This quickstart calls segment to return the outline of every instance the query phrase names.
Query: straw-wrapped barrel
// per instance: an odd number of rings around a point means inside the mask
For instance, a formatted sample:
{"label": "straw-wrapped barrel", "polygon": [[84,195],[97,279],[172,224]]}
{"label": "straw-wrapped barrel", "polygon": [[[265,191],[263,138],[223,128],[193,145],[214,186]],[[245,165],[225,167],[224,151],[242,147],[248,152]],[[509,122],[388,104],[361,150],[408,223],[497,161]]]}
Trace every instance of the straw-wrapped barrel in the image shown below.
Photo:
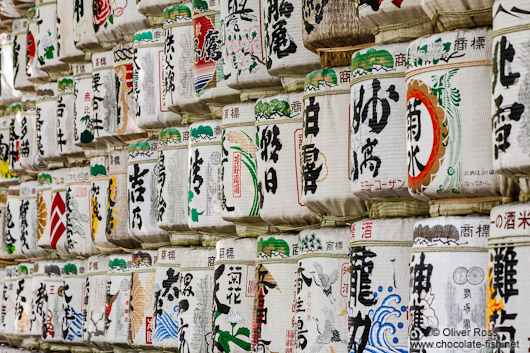
{"label": "straw-wrapped barrel", "polygon": [[258,186],[260,190],[260,217],[266,222],[276,226],[292,228],[319,223],[318,214],[310,210],[302,201],[301,165],[302,159],[303,131],[303,92],[297,92],[258,99],[254,108],[257,130],[257,138],[259,142],[257,148]]}
{"label": "straw-wrapped barrel", "polygon": [[83,323],[84,295],[88,270],[87,261],[78,259],[68,261],[64,263],[63,272],[63,276],[64,282],[62,294],[63,308],[65,314],[63,320],[61,333],[65,343],[76,345],[83,345]]}
{"label": "straw-wrapped barrel", "polygon": [[85,53],[75,47],[74,34],[74,1],[68,0],[57,0],[57,28],[56,32],[57,36],[57,58],[64,63],[72,63],[85,61]]}
{"label": "straw-wrapped barrel", "polygon": [[191,245],[190,242],[197,246],[200,242],[200,235],[189,230],[188,223],[188,167],[189,130],[186,126],[162,129],[159,135],[158,158],[158,200],[157,223],[160,228],[170,231],[171,243],[177,245]]}
{"label": "straw-wrapped barrel", "polygon": [[154,322],[154,328],[152,331],[152,346],[161,349],[168,349],[179,345],[182,335],[178,333],[183,327],[180,323],[179,316],[181,312],[187,309],[185,306],[181,297],[181,285],[182,279],[180,269],[183,254],[186,248],[178,247],[158,248],[155,279],[154,305],[155,309],[153,318]]}
{"label": "straw-wrapped barrel", "polygon": [[214,278],[214,300],[213,309],[214,313],[212,338],[213,342],[213,353],[232,351],[238,352],[251,351],[251,335],[254,299],[256,247],[257,239],[249,238],[231,238],[218,241],[216,245],[216,256]]}
{"label": "straw-wrapped barrel", "polygon": [[296,322],[295,318],[296,308],[296,295],[298,240],[297,234],[277,234],[260,236],[257,242],[257,251],[256,270],[254,287],[253,340],[252,344],[255,352],[267,352],[294,351],[296,344],[295,334],[296,330]]}
{"label": "straw-wrapped barrel", "polygon": [[422,7],[422,0],[402,1],[403,0],[391,1],[379,1],[361,0],[356,2],[356,10],[358,14],[360,22],[374,34],[376,43],[406,42],[411,40],[433,32],[433,25],[430,19],[424,11]]}
{"label": "straw-wrapped barrel", "polygon": [[75,133],[74,129],[75,115],[75,109],[74,104],[75,100],[74,89],[74,81],[73,76],[67,76],[65,77],[58,78],[57,83],[57,143],[60,155],[64,158],[83,155],[83,151],[80,147],[75,145]]}
{"label": "straw-wrapped barrel", "polygon": [[406,128],[406,108],[405,104],[407,92],[405,79],[407,47],[408,43],[402,43],[378,46],[356,52],[352,58],[352,62],[350,114],[351,120],[350,165],[351,191],[360,198],[382,197],[409,196],[407,185],[406,147],[405,136],[403,132]]}
{"label": "straw-wrapped barrel", "polygon": [[191,12],[192,10],[192,3],[180,4],[168,7],[164,11],[164,56],[165,60],[164,73],[164,90],[166,97],[168,108],[174,111],[178,111],[196,113],[209,113],[210,111],[206,106],[198,103],[194,88],[193,74],[194,66],[194,54],[195,56],[193,36],[194,30]]}
{"label": "straw-wrapped barrel", "polygon": [[69,65],[58,60],[57,24],[56,20],[57,6],[57,0],[36,0],[37,20],[37,30],[36,45],[37,49],[36,54],[38,61],[39,68],[47,72],[52,72],[69,71]]}
{"label": "straw-wrapped barrel", "polygon": [[[360,221],[352,224],[350,240],[350,273],[348,321],[348,350],[358,351],[363,349],[367,351],[407,351],[408,325],[407,307],[409,300],[409,263],[411,255],[415,218],[397,218],[393,219],[377,219]],[[371,325],[365,324],[371,321]]]}
{"label": "straw-wrapped barrel", "polygon": [[157,202],[158,154],[157,150],[158,146],[158,141],[153,139],[148,140],[143,140],[130,144],[128,148],[128,188],[129,234],[146,245],[153,246],[157,248],[165,244],[169,244],[169,236],[166,231],[158,227],[157,222]]}
{"label": "straw-wrapped barrel", "polygon": [[347,315],[350,278],[348,252],[349,228],[328,228],[304,230],[298,236],[298,262],[296,300],[297,346],[296,351],[300,352],[347,351],[348,334]]}
{"label": "straw-wrapped barrel", "polygon": [[461,30],[423,37],[410,43],[407,58],[407,129],[408,187],[412,196],[421,200],[444,198],[452,198],[494,196],[500,192],[500,177],[493,173],[490,109],[491,41],[491,30],[486,27],[472,30]]}
{"label": "straw-wrapped barrel", "polygon": [[109,255],[109,266],[107,274],[107,288],[106,315],[107,320],[106,333],[106,339],[109,344],[116,345],[122,347],[127,345],[128,339],[128,321],[129,309],[130,291],[132,276],[131,272],[132,260],[132,254],[122,254],[118,253]]}
{"label": "straw-wrapped barrel", "polygon": [[92,56],[92,86],[93,90],[92,103],[92,126],[96,143],[105,144],[105,143],[114,144],[118,144],[122,142],[118,137],[118,126],[116,96],[117,98],[115,73],[114,64],[114,52],[111,50],[94,54]]}
{"label": "straw-wrapped barrel", "polygon": [[128,324],[128,344],[132,347],[145,349],[151,347],[153,342],[154,315],[155,287],[155,267],[157,260],[157,251],[134,251],[131,266],[132,278]]}
{"label": "straw-wrapped barrel", "polygon": [[200,231],[229,234],[235,232],[235,228],[233,224],[222,219],[221,215],[223,204],[221,188],[222,184],[222,134],[221,121],[217,120],[209,120],[195,123],[190,125],[189,152],[189,199],[188,224],[190,229]]}
{"label": "straw-wrapped barrel", "polygon": [[355,9],[355,2],[347,0],[339,0],[331,1],[321,0],[315,1],[303,0],[302,5],[303,37],[303,42],[306,48],[316,52],[319,48],[331,48],[352,46],[372,42],[374,38],[370,31],[362,25],[357,17]]}
{"label": "straw-wrapped barrel", "polygon": [[135,238],[130,236],[128,230],[128,200],[127,181],[128,177],[127,172],[128,152],[126,147],[119,147],[108,152],[109,164],[108,172],[109,178],[108,186],[107,215],[105,231],[107,239],[112,243],[123,248],[135,249],[140,247],[141,243]]}
{"label": "straw-wrapped barrel", "polygon": [[86,257],[97,253],[97,250],[93,243],[91,235],[91,226],[90,222],[91,208],[90,173],[90,167],[88,162],[82,162],[70,166],[67,172],[65,202],[66,216],[66,245],[68,250],[71,255],[82,256]]}
{"label": "straw-wrapped barrel", "polygon": [[137,126],[135,118],[135,98],[133,86],[134,75],[133,64],[133,54],[132,43],[122,43],[113,48],[114,56],[114,64],[116,88],[117,100],[117,129],[119,138],[124,141],[134,140],[135,139],[145,137],[145,133]]}
{"label": "straw-wrapped barrel", "polygon": [[93,96],[92,83],[92,64],[90,63],[72,64],[73,71],[74,87],[74,141],[77,146],[82,147],[89,147],[94,146],[94,131],[92,121],[92,100]]}
{"label": "straw-wrapped barrel", "polygon": [[[485,344],[486,336],[481,333],[485,326],[487,299],[487,251],[489,228],[489,220],[487,216],[471,216],[463,217],[439,217],[417,221],[415,225],[412,253],[410,264],[410,298],[408,310],[409,320],[409,344],[428,343],[436,344],[448,338],[453,344]],[[467,328],[469,333],[465,338],[457,333]],[[443,335],[434,335],[433,332],[443,332]]]}
{"label": "straw-wrapped barrel", "polygon": [[36,108],[36,129],[37,149],[41,158],[46,162],[62,161],[62,157],[59,149],[57,125],[57,83],[52,82],[41,85],[39,85],[37,89]]}
{"label": "straw-wrapped barrel", "polygon": [[29,81],[26,69],[27,51],[27,40],[29,20],[25,18],[22,18],[13,21],[13,55],[14,77],[14,88],[18,90],[29,91],[34,91],[33,83]]}
{"label": "straw-wrapped barrel", "polygon": [[364,204],[356,197],[349,193],[343,192],[350,186],[350,166],[348,152],[341,148],[348,145],[349,137],[349,97],[350,67],[337,67],[314,71],[306,76],[306,86],[304,96],[304,121],[302,151],[302,202],[309,208],[321,214],[324,221],[330,220],[334,224],[361,217],[365,214]]}
{"label": "straw-wrapped barrel", "polygon": [[185,251],[182,257],[180,271],[182,279],[180,289],[181,303],[179,307],[180,335],[179,350],[197,353],[207,351],[212,345],[212,321],[213,313],[212,309],[214,286],[214,274],[215,248],[192,248]]}
{"label": "straw-wrapped barrel", "polygon": [[141,128],[146,129],[161,128],[170,125],[174,125],[180,123],[180,115],[170,111],[168,107],[168,102],[165,95],[164,74],[165,61],[164,56],[164,37],[162,28],[158,27],[135,33],[133,43],[134,61],[134,78],[135,116],[137,125]]}
{"label": "straw-wrapped barrel", "polygon": [[424,11],[431,19],[438,31],[442,32],[462,28],[469,28],[492,25],[492,7],[495,0],[478,0],[471,2],[460,0],[443,1],[437,0],[422,0],[421,3]]}

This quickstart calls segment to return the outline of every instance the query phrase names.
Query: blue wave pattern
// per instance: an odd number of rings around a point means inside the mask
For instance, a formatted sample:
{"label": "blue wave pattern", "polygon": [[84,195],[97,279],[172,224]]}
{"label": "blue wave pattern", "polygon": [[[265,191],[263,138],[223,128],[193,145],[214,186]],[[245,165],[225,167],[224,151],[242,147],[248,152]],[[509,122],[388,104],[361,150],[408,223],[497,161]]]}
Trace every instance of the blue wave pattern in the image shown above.
{"label": "blue wave pattern", "polygon": [[66,341],[72,341],[76,338],[82,338],[83,330],[83,313],[77,313],[73,307],[70,307],[71,315],[74,319],[69,323],[68,330],[68,334],[66,338]]}
{"label": "blue wave pattern", "polygon": [[[369,315],[372,321],[368,342],[363,352],[376,353],[408,353],[407,345],[398,345],[399,341],[397,337],[391,337],[396,334],[398,329],[404,329],[403,323],[398,323],[397,326],[387,321],[393,316],[400,317],[407,311],[406,306],[399,306],[402,300],[400,296],[396,294],[389,294],[382,302],[380,307],[375,310],[370,310]],[[349,353],[355,353],[355,344]],[[354,343],[359,344],[359,340],[357,338]],[[392,291],[392,287],[389,287],[389,291]],[[382,291],[381,286],[379,291]]]}
{"label": "blue wave pattern", "polygon": [[158,315],[156,318],[156,326],[153,338],[154,342],[159,342],[163,341],[167,339],[178,339],[178,323],[177,318],[178,310],[178,306],[175,306],[176,309],[173,313],[165,311],[162,312],[162,315]]}

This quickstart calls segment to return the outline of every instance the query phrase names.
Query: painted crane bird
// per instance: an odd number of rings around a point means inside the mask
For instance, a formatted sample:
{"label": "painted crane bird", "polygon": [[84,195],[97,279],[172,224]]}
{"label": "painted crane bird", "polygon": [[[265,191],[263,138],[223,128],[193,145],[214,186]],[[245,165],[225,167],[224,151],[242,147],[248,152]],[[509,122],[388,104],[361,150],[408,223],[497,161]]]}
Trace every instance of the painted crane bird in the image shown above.
{"label": "painted crane bird", "polygon": [[318,334],[315,342],[311,347],[309,351],[311,353],[319,353],[322,351],[323,345],[327,345],[335,343],[340,343],[347,344],[347,341],[345,339],[341,339],[341,333],[337,328],[335,324],[335,316],[333,312],[330,308],[324,307],[323,310],[325,315],[325,319],[323,323],[316,317],[312,317],[315,321]]}
{"label": "painted crane bird", "polygon": [[[315,284],[321,288],[326,296],[330,299],[330,303],[332,304],[337,300],[333,296],[332,289],[332,285],[338,280],[339,274],[337,269],[333,270],[329,275],[324,273],[323,267],[318,263],[314,263],[313,266],[315,270],[310,272],[314,278]],[[318,279],[314,276],[316,272]]]}

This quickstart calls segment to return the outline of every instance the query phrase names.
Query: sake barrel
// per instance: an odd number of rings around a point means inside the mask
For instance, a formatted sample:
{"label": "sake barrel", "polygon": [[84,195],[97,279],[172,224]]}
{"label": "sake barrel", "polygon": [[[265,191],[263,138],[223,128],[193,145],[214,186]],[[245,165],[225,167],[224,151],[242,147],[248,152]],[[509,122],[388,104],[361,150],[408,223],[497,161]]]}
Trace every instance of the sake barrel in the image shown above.
{"label": "sake barrel", "polygon": [[193,39],[195,53],[194,58],[194,85],[195,93],[200,103],[211,103],[224,104],[239,101],[239,91],[229,88],[226,84],[225,75],[223,71],[223,37],[222,21],[219,9],[219,2],[215,1],[212,6],[205,2],[199,2],[197,1],[193,3],[192,16],[194,32]]}
{"label": "sake barrel", "polygon": [[36,128],[37,149],[42,160],[46,162],[61,161],[62,159],[59,146],[57,124],[57,83],[53,82],[39,85],[37,89],[36,110]]}
{"label": "sake barrel", "polygon": [[44,250],[37,245],[37,181],[33,180],[23,181],[20,185],[20,208],[17,220],[19,222],[19,226],[21,246],[21,250],[24,257],[33,258],[43,257],[45,254]]}
{"label": "sake barrel", "polygon": [[[475,329],[483,330],[486,314],[487,250],[489,227],[489,220],[487,216],[469,216],[465,217],[439,217],[417,221],[414,227],[414,240],[410,265],[410,298],[408,310],[409,320],[409,345],[420,342],[438,342],[444,339],[448,339],[455,344],[459,342],[481,342],[484,346],[486,337]],[[470,334],[465,338],[455,333],[463,329],[470,329]],[[436,336],[429,333],[446,330],[443,336]]]}
{"label": "sake barrel", "polygon": [[9,162],[9,168],[15,172],[17,172],[17,170],[21,170],[20,165],[20,143],[19,139],[22,132],[17,128],[19,127],[16,122],[17,115],[21,112],[22,106],[22,102],[17,102],[11,104],[7,110],[8,110],[10,117],[10,123],[9,146],[10,155]]}
{"label": "sake barrel", "polygon": [[256,247],[257,242],[256,238],[229,238],[218,241],[216,245],[216,256],[214,278],[214,302],[213,309],[214,313],[212,338],[213,339],[213,353],[230,351],[237,352],[251,351],[251,338],[250,331],[252,327],[253,305],[254,300]]}
{"label": "sake barrel", "polygon": [[114,64],[117,100],[117,129],[119,138],[124,141],[145,137],[145,133],[137,126],[135,118],[135,106],[133,84],[133,56],[132,43],[122,43],[113,48],[114,58]]}
{"label": "sake barrel", "polygon": [[295,316],[296,306],[296,283],[298,244],[298,237],[294,234],[261,235],[257,242],[257,254],[254,293],[253,325],[253,351],[258,352],[274,351],[278,352],[295,350],[296,324]]}
{"label": "sake barrel", "polygon": [[33,84],[28,80],[28,76],[26,71],[27,43],[28,19],[24,18],[13,20],[13,56],[14,78],[14,88],[18,90],[29,91],[33,91],[34,89]]}
{"label": "sake barrel", "polygon": [[88,258],[88,267],[84,299],[84,315],[83,338],[84,343],[98,350],[108,351],[112,349],[106,340],[105,328],[107,323],[106,314],[107,288],[107,274],[109,267],[109,257],[102,255],[95,255]]}
{"label": "sake barrel", "polygon": [[9,259],[20,258],[22,257],[22,243],[20,237],[20,208],[21,204],[20,193],[20,185],[14,185],[9,187],[6,204],[6,208],[5,231],[4,236],[6,249]]}
{"label": "sake barrel", "polygon": [[93,25],[96,37],[103,47],[111,47],[121,40],[122,36],[119,29],[114,20],[115,8],[115,2],[110,0],[93,0]]}
{"label": "sake barrel", "polygon": [[5,114],[2,116],[0,116],[0,145],[5,146],[0,152],[0,184],[12,184],[18,181],[18,175],[10,168],[11,144],[10,142],[11,138],[11,124],[12,120],[9,114]]}
{"label": "sake barrel", "polygon": [[179,346],[179,350],[197,353],[200,352],[207,352],[212,345],[212,314],[214,274],[214,265],[216,253],[214,248],[192,248],[185,251],[182,257],[180,272],[182,280],[180,290],[181,303],[179,306],[180,339]]}
{"label": "sake barrel", "polygon": [[423,10],[421,0],[405,1],[383,1],[379,2],[375,1],[364,0],[356,3],[356,10],[361,24],[371,31],[375,36],[376,43],[406,42],[433,32],[433,26],[431,20]]}
{"label": "sake barrel", "polygon": [[139,12],[137,8],[136,3],[126,0],[116,0],[114,3],[114,14],[113,19],[118,29],[124,38],[125,36],[128,41],[128,37],[132,37],[133,34],[138,31],[149,27],[149,22],[147,18]]}
{"label": "sake barrel", "polygon": [[195,50],[194,52],[193,32],[194,28],[191,14],[192,6],[190,2],[186,4],[179,4],[169,7],[164,10],[164,22],[163,26],[164,34],[164,90],[166,97],[168,108],[174,111],[179,111],[195,113],[209,113],[210,111],[206,106],[198,103],[194,88],[193,74]]}
{"label": "sake barrel", "polygon": [[49,72],[68,71],[69,69],[69,65],[60,61],[58,57],[57,28],[56,16],[57,10],[57,0],[36,0],[37,20],[37,51],[36,53],[38,60],[39,69]]}
{"label": "sake barrel", "polygon": [[316,2],[303,0],[302,5],[303,35],[303,42],[305,47],[315,52],[319,48],[328,48],[354,46],[365,43],[373,42],[374,38],[370,31],[362,25],[357,17],[355,9],[355,2],[345,0],[333,1],[320,1]]}
{"label": "sake barrel", "polygon": [[[116,88],[116,81],[114,67],[114,51],[105,51],[107,52],[95,53],[92,56],[92,65],[93,69],[92,74],[93,101],[92,114],[93,127],[96,143],[107,144],[121,143],[121,140],[117,137],[118,133],[117,107],[116,100],[117,95]],[[104,2],[107,0],[94,0]]]}
{"label": "sake barrel", "polygon": [[158,178],[157,186],[158,198],[157,223],[160,228],[170,231],[189,231],[188,222],[188,165],[189,129],[186,127],[175,127],[161,130],[159,135],[158,148]]}
{"label": "sake barrel", "polygon": [[181,283],[182,279],[180,271],[182,256],[186,248],[179,247],[158,248],[157,255],[158,260],[156,264],[154,300],[154,328],[152,334],[152,341],[153,347],[160,348],[170,348],[177,347],[182,333],[179,334],[179,329],[183,329],[178,317],[181,311],[187,309],[184,303],[180,296]]}
{"label": "sake barrel", "polygon": [[109,159],[106,154],[100,153],[94,153],[90,159],[90,206],[91,212],[90,216],[91,234],[95,247],[102,251],[111,251],[116,249],[116,246],[107,239],[106,230],[108,215],[109,184],[108,168]]}
{"label": "sake barrel", "polygon": [[137,8],[139,12],[148,17],[161,17],[165,8],[178,2],[179,1],[173,0],[137,0]]}
{"label": "sake barrel", "polygon": [[142,243],[135,238],[130,236],[128,232],[128,209],[127,172],[128,153],[125,147],[112,149],[108,154],[109,162],[108,176],[109,174],[106,227],[106,236],[109,241],[114,244],[121,247],[130,249],[139,248]]}
{"label": "sake barrel", "polygon": [[[407,58],[409,65],[407,69],[407,137],[408,187],[411,195],[421,200],[438,198],[475,197],[496,195],[499,191],[500,176],[494,175],[492,161],[493,146],[489,133],[491,128],[489,99],[490,93],[491,31],[486,28],[471,30],[461,30],[424,37],[410,43]],[[471,46],[472,41],[479,37],[484,37],[484,44],[480,46]],[[470,45],[461,46],[462,41]],[[476,133],[481,131],[489,132],[486,134]]]}
{"label": "sake barrel", "polygon": [[252,0],[236,6],[229,0],[220,0],[220,13],[221,17],[224,21],[224,38],[221,40],[223,44],[223,60],[224,64],[223,68],[227,85],[232,88],[237,89],[246,89],[260,87],[268,87],[281,86],[281,82],[279,78],[268,73],[266,63],[266,55],[264,47],[265,32],[262,26],[263,16],[263,4],[261,0]]}
{"label": "sake barrel", "polygon": [[225,106],[223,110],[222,126],[223,130],[223,210],[222,215],[224,220],[240,223],[264,223],[259,215],[260,209],[256,149],[257,139],[257,130],[255,126],[254,109],[254,100]]}
{"label": "sake barrel", "polygon": [[38,170],[42,170],[46,168],[46,164],[42,159],[37,150],[37,146],[36,125],[37,121],[36,112],[36,95],[30,95],[25,101],[24,98],[21,105],[21,109],[17,114],[15,120],[15,131],[18,131],[19,154],[19,158],[16,165],[18,164],[21,172],[34,172]]}
{"label": "sake barrel", "polygon": [[147,129],[158,128],[179,123],[181,116],[168,110],[168,102],[165,95],[164,78],[164,69],[165,65],[164,52],[164,41],[163,30],[160,28],[153,28],[135,33],[133,42],[134,62],[134,76],[135,117],[137,125],[141,128]]}
{"label": "sake barrel", "polygon": [[78,16],[74,12],[74,2],[69,0],[57,0],[57,10],[56,14],[57,20],[56,32],[57,46],[57,58],[64,63],[72,63],[85,61],[85,53],[75,47],[74,34],[74,16]]}
{"label": "sake barrel", "polygon": [[91,226],[90,222],[91,208],[90,172],[90,168],[88,164],[83,162],[72,165],[68,168],[66,182],[65,204],[66,214],[66,246],[70,254],[76,256],[89,256],[97,253],[97,250],[93,243],[91,235]]}
{"label": "sake barrel", "polygon": [[74,87],[74,140],[76,145],[80,147],[92,147],[95,145],[93,124],[92,117],[92,101],[93,97],[92,82],[92,63],[72,64],[73,71]]}
{"label": "sake barrel", "polygon": [[296,323],[297,327],[296,336],[296,352],[346,351],[348,340],[347,313],[350,276],[349,271],[348,250],[349,228],[340,228],[326,228],[305,230],[299,233],[298,240],[298,248],[299,252],[298,261],[296,299]]}
{"label": "sake barrel", "polygon": [[221,189],[222,181],[222,134],[221,121],[217,120],[209,120],[195,123],[190,125],[189,162],[188,166],[189,172],[189,178],[188,225],[190,229],[200,231],[229,234],[235,232],[235,225],[222,219],[221,215],[222,209]]}
{"label": "sake barrel", "polygon": [[68,256],[67,226],[66,211],[67,211],[66,204],[66,196],[68,169],[64,168],[54,172],[54,176],[52,184],[51,204],[50,211],[50,236],[52,249],[56,250],[58,255],[62,257]]}
{"label": "sake barrel", "polygon": [[488,248],[487,299],[486,329],[491,333],[487,338],[492,347],[517,347],[515,351],[529,349],[529,343],[523,337],[528,329],[528,322],[524,319],[527,314],[527,308],[524,302],[524,296],[528,291],[522,278],[520,269],[527,263],[524,259],[528,256],[527,245],[530,234],[527,228],[529,203],[513,203],[493,208],[490,216],[491,232],[489,237]]}
{"label": "sake barrel", "polygon": [[530,10],[529,6],[520,2],[503,0],[495,2],[493,12],[493,54],[492,115],[493,126],[492,139],[494,147],[493,164],[496,171],[506,174],[530,174],[530,166],[526,160],[526,156],[530,154],[530,148],[523,137],[528,129],[525,123],[530,116],[527,88],[530,79],[528,75],[529,69],[525,58],[526,40],[528,33],[528,16],[521,15]]}
{"label": "sake barrel", "polygon": [[86,260],[71,260],[64,263],[63,272],[63,276],[64,282],[62,295],[64,315],[62,325],[62,335],[64,342],[68,344],[79,345],[83,345],[83,325],[84,295],[86,283],[86,279],[88,270]]}
{"label": "sake barrel", "polygon": [[122,346],[127,344],[128,330],[129,311],[130,289],[132,276],[130,271],[132,263],[132,254],[113,254],[109,255],[109,267],[107,275],[107,285],[106,316],[107,321],[106,332],[106,339],[109,344]]}
{"label": "sake barrel", "polygon": [[146,245],[159,247],[163,244],[169,243],[169,236],[166,231],[158,227],[157,222],[157,190],[158,168],[157,160],[158,154],[158,140],[150,139],[152,140],[142,140],[135,143],[131,143],[128,148],[128,186],[129,234],[141,242]]}
{"label": "sake barrel", "polygon": [[320,68],[320,61],[318,56],[304,47],[302,36],[302,12],[303,0],[292,0],[287,2],[281,3],[271,0],[265,0],[263,4],[264,38],[264,50],[266,54],[266,61],[268,72],[273,75],[281,77],[283,81],[293,76],[303,81],[305,74],[312,71]]}
{"label": "sake barrel", "polygon": [[37,49],[38,48],[37,41],[38,37],[37,24],[37,12],[36,8],[30,8],[27,13],[28,25],[27,33],[26,54],[26,71],[29,81],[36,84],[48,82],[49,77],[47,73],[39,68],[39,63]]}
{"label": "sake barrel", "polygon": [[74,2],[73,21],[73,33],[75,46],[78,50],[87,51],[100,51],[107,47],[111,47],[111,45],[105,45],[105,43],[100,43],[97,38],[93,22],[95,15],[95,11],[96,7],[93,1],[78,1]]}
{"label": "sake barrel", "polygon": [[407,185],[407,154],[405,141],[406,115],[406,107],[404,103],[406,99],[407,89],[404,78],[406,69],[406,55],[408,43],[401,43],[377,46],[357,51],[352,58],[352,64],[350,106],[351,127],[350,140],[350,167],[351,189],[353,194],[364,199],[372,197],[404,197],[409,196]]}
{"label": "sake barrel", "polygon": [[5,289],[4,282],[5,284],[6,272],[6,268],[0,268],[0,292],[1,296],[0,305],[0,310],[2,310],[2,312],[0,312],[0,338],[3,340],[7,339],[4,335],[5,327],[3,326],[5,326],[3,322],[4,317],[3,312],[4,307],[3,305]]}
{"label": "sake barrel", "polygon": [[7,25],[12,24],[13,20],[20,17],[20,14],[18,13],[13,0],[4,0],[0,6],[0,22],[3,26]]}
{"label": "sake barrel", "polygon": [[[6,221],[6,212],[7,190],[3,190],[2,194],[0,194],[0,259],[8,259],[9,257],[7,251],[5,239]],[[2,332],[1,322],[0,323],[0,339]],[[2,289],[2,285],[0,282],[0,292]]]}
{"label": "sake barrel", "polygon": [[20,91],[16,90],[14,86],[15,73],[14,66],[14,61],[13,34],[9,32],[0,33],[0,51],[1,55],[0,60],[1,67],[0,76],[0,81],[1,85],[0,90],[0,104],[5,105],[18,101],[19,101],[22,95]]}
{"label": "sake barrel", "polygon": [[43,320],[45,316],[46,291],[45,274],[45,268],[48,263],[45,261],[34,262],[34,271],[31,286],[32,293],[31,295],[30,324],[30,328],[29,332],[31,336],[40,337],[43,330]]}
{"label": "sake barrel", "polygon": [[[349,91],[350,69],[346,67],[337,67],[314,71],[306,76],[306,84],[304,96],[304,121],[302,145],[302,164],[301,168],[302,186],[302,204],[324,216],[338,217],[340,221],[362,217],[365,212],[364,206],[358,198],[348,193],[343,193],[350,186],[349,161],[348,152],[338,153],[339,146],[347,146],[349,138],[349,119],[345,118],[349,115]],[[326,118],[324,123],[321,117]]]}
{"label": "sake barrel", "polygon": [[4,288],[2,302],[1,307],[0,318],[3,328],[3,333],[7,338],[12,338],[15,333],[15,326],[14,324],[16,316],[15,306],[16,304],[17,277],[18,275],[18,265],[11,265],[6,267],[6,274],[4,280]]}
{"label": "sake barrel", "polygon": [[470,3],[458,0],[447,2],[443,2],[436,0],[422,0],[421,5],[424,11],[430,18],[440,32],[449,31],[459,28],[468,28],[491,25],[492,21],[492,12],[493,0],[480,0]]}
{"label": "sake barrel", "polygon": [[260,217],[268,223],[277,226],[291,228],[319,223],[318,215],[310,210],[302,201],[301,169],[303,133],[303,92],[296,93],[284,94],[259,99],[254,108],[257,130],[257,151],[258,187],[260,191]]}
{"label": "sake barrel", "polygon": [[30,335],[31,304],[32,302],[32,286],[34,267],[33,263],[25,262],[18,265],[18,278],[16,294],[15,315],[15,319],[14,323],[15,327],[15,334],[19,337],[26,337]]}
{"label": "sake barrel", "polygon": [[408,351],[408,334],[407,307],[409,300],[409,271],[408,264],[410,260],[414,228],[414,224],[417,218],[397,218],[393,219],[379,219],[359,221],[352,224],[349,247],[350,251],[350,274],[348,320],[348,351],[357,351],[361,350],[372,351]]}
{"label": "sake barrel", "polygon": [[63,292],[64,288],[63,283],[63,263],[59,261],[44,262],[44,284],[45,290],[43,308],[43,320],[41,338],[45,343],[63,343],[62,326],[64,316],[63,305]]}
{"label": "sake barrel", "polygon": [[146,348],[152,347],[153,342],[154,320],[154,306],[155,300],[154,296],[155,286],[155,267],[157,260],[157,251],[134,251],[131,268],[132,278],[128,324],[129,322],[128,335],[128,342],[131,347]]}
{"label": "sake barrel", "polygon": [[75,145],[75,129],[74,131],[75,111],[74,103],[75,101],[73,76],[68,76],[57,79],[57,110],[56,114],[57,118],[57,145],[59,150],[59,154],[64,158],[71,157],[82,156],[83,150],[79,147]]}
{"label": "sake barrel", "polygon": [[[38,174],[37,183],[37,245],[45,249],[52,249],[51,226],[51,221],[52,217],[51,212],[52,197],[53,192],[52,191],[53,178],[57,172],[53,171],[45,171]],[[56,246],[56,243],[52,244]]]}

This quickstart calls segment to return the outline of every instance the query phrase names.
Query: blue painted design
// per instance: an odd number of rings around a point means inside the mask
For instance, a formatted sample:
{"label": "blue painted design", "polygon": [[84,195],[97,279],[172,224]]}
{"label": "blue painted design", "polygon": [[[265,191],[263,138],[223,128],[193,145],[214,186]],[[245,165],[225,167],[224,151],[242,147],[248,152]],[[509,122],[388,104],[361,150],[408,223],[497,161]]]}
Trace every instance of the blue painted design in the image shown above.
{"label": "blue painted design", "polygon": [[77,313],[73,307],[70,307],[71,316],[73,319],[69,324],[68,329],[68,333],[66,339],[66,341],[72,341],[76,338],[82,338],[83,334],[83,313]]}
{"label": "blue painted design", "polygon": [[158,315],[156,318],[156,326],[153,338],[154,342],[160,342],[167,339],[178,339],[178,329],[177,312],[172,313],[164,311],[162,311],[162,315]]}
{"label": "blue painted design", "polygon": [[[396,294],[389,294],[381,303],[381,304],[376,310],[370,310],[368,314],[372,321],[372,324],[367,344],[363,352],[376,353],[408,353],[408,349],[406,345],[402,346],[395,345],[400,342],[396,337],[392,337],[397,331],[396,326],[392,323],[387,321],[392,317],[401,317],[403,311],[399,309],[398,305],[401,301],[401,297]],[[403,323],[397,323],[398,328],[403,329]],[[355,346],[354,345],[349,353],[354,353]],[[357,339],[354,341],[359,345],[359,340]],[[404,308],[407,309],[403,305],[400,309]]]}

